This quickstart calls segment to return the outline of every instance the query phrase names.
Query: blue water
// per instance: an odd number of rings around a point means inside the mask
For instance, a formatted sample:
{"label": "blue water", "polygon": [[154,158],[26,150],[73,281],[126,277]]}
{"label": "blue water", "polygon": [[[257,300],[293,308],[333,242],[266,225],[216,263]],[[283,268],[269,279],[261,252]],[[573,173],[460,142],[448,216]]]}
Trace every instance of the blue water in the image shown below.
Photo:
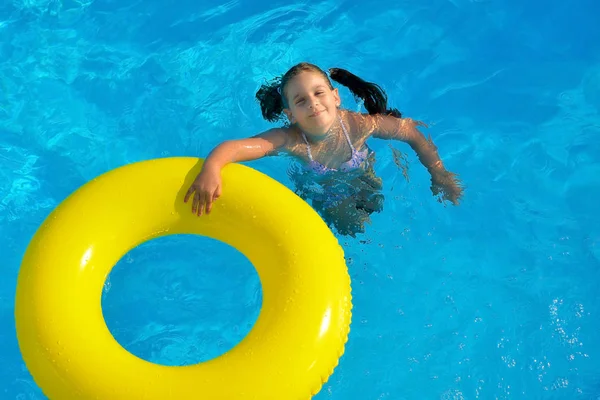
{"label": "blue water", "polygon": [[[385,88],[392,104],[408,116],[430,123],[429,131],[448,169],[459,174],[467,186],[464,201],[459,207],[441,205],[430,194],[428,176],[407,144],[375,141],[371,144],[378,154],[377,172],[385,179],[385,212],[375,215],[365,235],[339,239],[346,252],[353,288],[353,323],[345,355],[316,399],[597,399],[600,395],[600,337],[597,333],[600,308],[600,212],[596,211],[600,189],[600,7],[594,0],[544,2],[439,0],[369,3],[352,1],[296,2],[211,1],[9,0],[0,3],[0,233],[3,277],[0,282],[0,399],[44,399],[21,359],[15,335],[13,310],[16,279],[21,258],[33,233],[54,207],[86,181],[126,163],[164,156],[203,156],[222,139],[246,137],[273,126],[262,120],[254,95],[260,84],[300,61],[312,61],[324,68],[343,67]],[[106,283],[103,304],[107,324],[117,339],[131,352],[153,361],[173,366],[214,358],[236,344],[249,331],[260,310],[261,291],[257,275],[246,259],[232,248],[205,238],[178,236],[151,241],[131,251],[118,263]],[[288,185],[285,169],[288,160],[272,158],[249,164]],[[390,145],[408,155],[410,177],[407,181],[393,159]],[[344,89],[343,106],[355,110],[361,109]]]}

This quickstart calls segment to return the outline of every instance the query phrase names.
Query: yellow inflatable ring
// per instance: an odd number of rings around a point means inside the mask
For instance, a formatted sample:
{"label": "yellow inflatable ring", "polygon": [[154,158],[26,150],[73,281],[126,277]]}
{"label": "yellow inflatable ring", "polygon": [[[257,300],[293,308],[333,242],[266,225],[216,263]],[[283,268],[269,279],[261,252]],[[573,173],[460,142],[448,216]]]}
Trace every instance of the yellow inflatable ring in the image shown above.
{"label": "yellow inflatable ring", "polygon": [[[203,160],[176,157],[137,162],[111,171],[86,184],[70,196],[53,211],[37,231],[26,251],[18,278],[15,315],[18,340],[23,358],[35,381],[47,397],[53,400],[135,400],[196,399],[225,400],[310,399],[330,376],[343,353],[351,318],[351,287],[342,249],[333,234],[312,208],[283,185],[256,170],[232,163],[223,169],[223,193],[209,216],[196,217],[191,213],[191,204],[183,202],[185,192],[199,171]],[[141,359],[128,352],[112,336],[103,318],[101,298],[104,283],[113,266],[131,249],[144,242],[160,236],[185,233],[207,236],[229,244],[245,255],[257,270],[263,289],[263,303],[259,317],[249,334],[230,351],[212,360],[189,366],[163,366]]]}

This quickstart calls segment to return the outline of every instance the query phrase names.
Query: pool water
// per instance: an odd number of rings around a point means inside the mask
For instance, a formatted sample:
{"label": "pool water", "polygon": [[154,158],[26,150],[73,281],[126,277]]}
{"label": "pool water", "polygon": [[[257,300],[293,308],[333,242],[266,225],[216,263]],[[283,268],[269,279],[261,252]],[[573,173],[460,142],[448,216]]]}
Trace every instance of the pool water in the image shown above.
{"label": "pool water", "polygon": [[[373,141],[379,175],[385,180],[385,212],[374,215],[366,233],[354,238],[341,237],[353,286],[353,320],[345,354],[316,399],[595,399],[600,397],[600,338],[597,334],[600,304],[600,213],[596,210],[600,186],[600,6],[592,0],[543,2],[440,0],[371,3],[346,1],[256,3],[246,0],[192,2],[84,0],[13,0],[0,3],[0,230],[3,279],[0,283],[0,399],[45,399],[21,360],[14,329],[14,293],[20,262],[29,240],[47,215],[71,192],[100,174],[130,162],[165,156],[204,156],[223,139],[247,137],[273,126],[262,119],[254,95],[260,84],[303,60],[325,67],[342,67],[385,88],[391,104],[410,117],[424,121],[448,169],[459,174],[467,188],[461,206],[442,205],[431,195],[429,177],[408,145],[397,142]],[[119,342],[139,357],[169,365],[190,364],[220,355],[242,339],[259,315],[262,296],[258,277],[245,257],[222,243],[195,236],[172,236],[151,241],[131,251],[117,264],[106,283],[102,303],[107,324]],[[289,185],[285,171],[289,160],[273,157],[248,164]],[[394,149],[406,155],[409,179],[394,161]],[[347,90],[341,89],[344,107],[361,110]]]}

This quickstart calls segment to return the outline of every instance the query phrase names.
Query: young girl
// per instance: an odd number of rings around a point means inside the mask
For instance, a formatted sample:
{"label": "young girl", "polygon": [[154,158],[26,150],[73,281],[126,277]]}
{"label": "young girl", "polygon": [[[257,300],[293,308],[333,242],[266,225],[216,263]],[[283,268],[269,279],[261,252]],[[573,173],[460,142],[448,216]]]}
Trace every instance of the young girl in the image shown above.
{"label": "young girl", "polygon": [[355,97],[362,99],[368,114],[356,113],[340,108],[340,97],[326,73],[313,64],[301,63],[294,66],[281,77],[261,87],[256,95],[265,119],[272,122],[277,121],[285,112],[288,122],[283,127],[271,129],[247,139],[225,141],[214,148],[206,159],[201,171],[187,192],[185,203],[195,191],[191,211],[198,214],[210,213],[212,204],[221,194],[221,169],[228,163],[254,160],[270,155],[287,154],[298,160],[300,165],[293,165],[288,174],[296,186],[296,193],[306,200],[310,199],[313,207],[329,225],[334,227],[340,234],[354,236],[359,232],[364,232],[364,223],[368,221],[371,213],[383,211],[382,181],[373,173],[374,155],[366,143],[369,138],[394,139],[408,143],[431,175],[433,193],[457,205],[463,190],[456,175],[445,169],[431,140],[427,140],[416,128],[425,124],[402,117],[397,109],[387,109],[387,97],[381,88],[375,84],[366,82],[345,70],[335,68],[328,71],[331,79],[349,88]]}

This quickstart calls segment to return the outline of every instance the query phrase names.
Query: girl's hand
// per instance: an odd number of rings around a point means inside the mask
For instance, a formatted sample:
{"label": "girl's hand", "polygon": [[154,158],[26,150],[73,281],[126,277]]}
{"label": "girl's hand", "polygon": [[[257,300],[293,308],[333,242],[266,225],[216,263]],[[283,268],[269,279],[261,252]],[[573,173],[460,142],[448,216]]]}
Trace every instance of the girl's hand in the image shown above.
{"label": "girl's hand", "polygon": [[192,212],[200,217],[205,210],[207,215],[210,213],[212,208],[212,204],[221,194],[222,181],[221,180],[220,171],[218,170],[204,168],[198,175],[186,193],[184,200],[187,203],[191,195],[195,192],[192,204]]}
{"label": "girl's hand", "polygon": [[463,188],[462,184],[455,174],[445,170],[434,173],[432,177],[432,184],[431,189],[434,196],[441,195],[440,203],[446,200],[451,201],[454,205],[458,205],[463,195]]}

